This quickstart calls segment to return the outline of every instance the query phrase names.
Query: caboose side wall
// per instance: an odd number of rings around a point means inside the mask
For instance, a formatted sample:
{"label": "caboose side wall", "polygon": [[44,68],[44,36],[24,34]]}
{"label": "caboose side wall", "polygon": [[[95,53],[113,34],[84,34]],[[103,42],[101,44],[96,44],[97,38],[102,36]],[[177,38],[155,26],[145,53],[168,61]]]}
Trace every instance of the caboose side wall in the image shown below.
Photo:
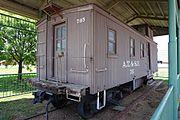
{"label": "caboose side wall", "polygon": [[[133,34],[127,30],[107,16],[102,14],[102,12],[99,12],[95,10],[94,15],[95,28],[94,33],[95,33],[94,44],[95,54],[94,59],[95,63],[94,68],[95,66],[94,76],[95,74],[94,83],[95,83],[94,86],[95,86],[94,93],[98,92],[96,91],[101,91],[105,89],[108,89],[113,87],[127,82],[132,80],[132,77],[128,74],[128,70],[130,69],[126,69],[122,67],[123,65],[122,63],[127,60],[131,61],[130,60],[129,55],[129,49],[128,51],[129,45],[129,35],[133,36]],[[108,29],[111,29],[116,31],[117,49],[117,54],[115,55],[108,55],[107,50],[107,37]],[[99,68],[102,69],[106,68],[108,69],[100,72],[99,72],[95,70]],[[136,60],[135,56],[132,60]]]}
{"label": "caboose side wall", "polygon": [[[148,61],[146,44],[149,43],[151,47],[151,54],[151,58],[156,58],[156,52],[153,48],[157,45],[150,39],[141,35],[141,34],[136,31],[135,31],[115,18],[104,11],[98,7],[94,5],[94,37],[94,64],[95,62],[94,69],[94,88],[93,93],[96,93],[97,91],[101,91],[105,89],[108,89],[121,84],[126,83],[133,80],[133,78],[137,79],[148,75]],[[117,54],[115,55],[108,55],[107,52],[107,36],[108,28],[112,29],[116,31],[117,43]],[[130,39],[131,38],[135,39],[135,55],[134,57],[130,57],[130,53],[129,49]],[[144,43],[144,57],[140,57],[140,43]],[[156,59],[154,60],[151,59],[151,66],[153,68],[152,66],[157,66],[156,63]],[[100,73],[95,70],[99,68],[104,69]],[[135,64],[133,65],[127,66],[128,62]],[[107,70],[106,70],[103,68],[107,68]],[[154,47],[152,48],[153,45]]]}

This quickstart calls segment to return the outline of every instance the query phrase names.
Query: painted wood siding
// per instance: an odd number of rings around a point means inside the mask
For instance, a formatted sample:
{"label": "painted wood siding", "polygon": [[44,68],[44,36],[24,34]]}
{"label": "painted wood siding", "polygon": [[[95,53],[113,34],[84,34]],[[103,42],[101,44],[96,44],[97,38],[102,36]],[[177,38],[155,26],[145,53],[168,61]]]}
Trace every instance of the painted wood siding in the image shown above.
{"label": "painted wood siding", "polygon": [[91,42],[93,38],[92,34],[92,30],[91,26],[92,24],[91,17],[92,13],[91,10],[87,10],[89,11],[76,12],[70,13],[66,15],[68,23],[68,28],[67,26],[68,32],[68,38],[67,42],[68,46],[68,82],[71,83],[86,85],[90,87],[92,82],[91,74],[92,66],[92,60],[91,62],[92,53],[91,51],[93,47],[92,48]]}
{"label": "painted wood siding", "polygon": [[37,25],[37,30],[38,34],[37,38],[38,36],[37,48],[37,52],[36,57],[37,55],[36,59],[37,57],[37,64],[38,64],[37,68],[38,78],[44,80],[46,79],[46,25],[47,21],[45,18],[41,23]]}
{"label": "painted wood siding", "polygon": [[[59,25],[57,24],[65,23],[67,27],[67,31],[66,62],[66,72],[64,73],[67,77],[65,82],[76,84],[86,85],[90,87],[90,93],[94,94],[100,91],[114,87],[142,77],[147,76],[149,68],[148,63],[147,44],[149,41],[151,54],[151,71],[155,72],[157,68],[157,44],[149,38],[143,36],[118,20],[117,19],[95,5],[87,5],[62,11],[63,19],[58,15],[52,16],[48,23],[47,56],[47,74],[49,80],[57,80],[57,72],[60,68],[55,69],[55,75],[52,79],[52,59],[54,46],[53,45],[54,26]],[[38,25],[39,32],[38,39],[44,44],[38,44],[38,54],[41,53],[44,57],[40,58],[39,66],[44,66],[42,70],[39,69],[40,76],[44,79],[46,75],[46,69],[44,65],[46,65],[46,59],[42,59],[46,56],[46,43],[42,42],[46,42],[46,21],[44,21]],[[114,55],[108,55],[108,29],[113,29],[116,33],[116,49],[117,53]],[[135,57],[130,57],[130,38],[135,39]],[[140,56],[140,43],[144,44],[145,55],[142,59]]]}
{"label": "painted wood siding", "polygon": [[[103,68],[107,67],[107,71],[102,72],[98,75],[96,71],[94,71],[95,78],[94,76],[94,88],[93,93],[107,89],[132,81],[133,79],[137,79],[148,75],[148,59],[146,49],[146,44],[149,42],[152,47],[153,45],[153,48],[151,48],[151,56],[153,60],[149,61],[151,62],[151,67],[153,67],[152,71],[155,72],[155,69],[157,65],[156,60],[158,59],[154,59],[157,57],[155,53],[157,52],[155,48],[158,46],[151,40],[150,39],[143,36],[137,32],[125,25],[124,24],[105,12],[101,9],[95,6],[94,9],[94,14],[95,18],[94,22],[95,26],[94,33],[95,38],[94,39],[94,45],[95,53],[94,51],[95,63],[94,61],[95,65],[95,70],[99,65],[102,69]],[[117,53],[114,55],[108,55],[107,44],[107,32],[109,28],[115,31],[116,31],[117,36]],[[130,57],[130,38],[136,39],[135,40],[135,55],[134,57]],[[140,57],[140,43],[144,43],[144,57]],[[128,64],[129,61],[129,66]]]}

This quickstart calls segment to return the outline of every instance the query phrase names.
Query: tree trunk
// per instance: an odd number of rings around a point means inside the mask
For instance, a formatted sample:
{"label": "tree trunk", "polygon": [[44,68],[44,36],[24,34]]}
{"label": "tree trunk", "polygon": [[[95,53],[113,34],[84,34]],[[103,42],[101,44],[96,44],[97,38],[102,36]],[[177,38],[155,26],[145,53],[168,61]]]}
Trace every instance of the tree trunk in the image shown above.
{"label": "tree trunk", "polygon": [[18,63],[18,80],[22,80],[22,61],[21,61],[19,62]]}

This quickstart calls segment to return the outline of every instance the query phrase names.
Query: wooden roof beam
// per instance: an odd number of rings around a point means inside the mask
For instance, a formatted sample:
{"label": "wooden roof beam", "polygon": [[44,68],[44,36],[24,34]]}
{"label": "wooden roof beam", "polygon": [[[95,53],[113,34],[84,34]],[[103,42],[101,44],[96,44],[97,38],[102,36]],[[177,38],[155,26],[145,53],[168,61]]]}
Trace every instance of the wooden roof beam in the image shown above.
{"label": "wooden roof beam", "polygon": [[[111,1],[110,5],[109,5],[106,7],[108,11],[109,10],[113,8],[113,7],[117,5],[121,2],[147,2],[145,3],[150,2],[157,2],[157,0],[117,0],[115,2]],[[158,0],[160,2],[167,2],[167,0]]]}
{"label": "wooden roof beam", "polygon": [[135,15],[125,21],[127,23],[129,23],[134,20],[138,18],[147,19],[159,20],[163,20],[167,21],[169,19],[166,17],[155,17],[143,15]]}
{"label": "wooden roof beam", "polygon": [[8,11],[14,13],[24,16],[34,19],[38,20],[39,18],[39,10],[32,8],[31,7],[16,3],[14,1],[6,0],[1,0],[0,9]]}
{"label": "wooden roof beam", "polygon": [[144,10],[144,6],[143,8],[141,4],[140,6],[142,10],[145,14],[146,15],[148,15],[145,9]]}
{"label": "wooden roof beam", "polygon": [[64,8],[68,6],[69,6],[69,7],[74,5],[74,4],[66,0],[60,0],[62,1],[56,0],[49,0],[47,1],[55,4],[59,6]]}
{"label": "wooden roof beam", "polygon": [[132,16],[126,20],[125,19],[125,23],[129,23],[137,18],[137,15],[136,14]]}
{"label": "wooden roof beam", "polygon": [[164,16],[165,16],[163,11],[161,7],[158,2],[156,2],[160,11],[163,17]]}
{"label": "wooden roof beam", "polygon": [[168,21],[168,18],[166,17],[156,17],[158,16],[155,17],[143,15],[134,15],[134,16],[130,18],[125,21],[127,23],[129,23],[138,18],[147,19],[159,20],[163,20]]}
{"label": "wooden roof beam", "polygon": [[154,16],[156,16],[156,15],[150,4],[147,2],[146,3],[147,5],[150,9]]}
{"label": "wooden roof beam", "polygon": [[163,3],[167,3],[169,1],[167,0],[124,0],[122,1],[129,2],[158,2],[156,1]]}
{"label": "wooden roof beam", "polygon": [[88,1],[86,0],[78,0],[79,2],[84,3],[88,3]]}
{"label": "wooden roof beam", "polygon": [[158,20],[163,20],[167,21],[168,19],[168,17],[156,17],[158,16],[154,17],[150,16],[138,15],[137,18],[149,19]]}
{"label": "wooden roof beam", "polygon": [[[118,19],[125,18],[123,15],[119,14],[119,12],[118,12],[112,8],[112,10],[111,8],[108,12],[113,15],[117,17]],[[96,0],[97,2],[97,3],[101,4],[107,11],[107,6],[104,4],[105,3],[100,0]]]}
{"label": "wooden roof beam", "polygon": [[[135,12],[137,16],[140,15],[139,11],[130,3],[126,2],[126,3],[130,9],[131,9]],[[145,20],[143,18],[142,21],[146,24],[147,24]],[[130,19],[130,22],[134,20],[135,19],[137,18],[134,18],[133,20],[133,17],[131,21]],[[129,22],[128,21],[128,23],[129,23]]]}
{"label": "wooden roof beam", "polygon": [[120,3],[122,1],[118,0],[120,1],[113,2],[115,3],[111,2],[113,4],[108,5],[107,8],[108,11]]}
{"label": "wooden roof beam", "polygon": [[131,3],[127,3],[126,1],[126,3],[130,9],[132,9],[138,16],[140,14],[138,10],[137,12],[137,10]]}

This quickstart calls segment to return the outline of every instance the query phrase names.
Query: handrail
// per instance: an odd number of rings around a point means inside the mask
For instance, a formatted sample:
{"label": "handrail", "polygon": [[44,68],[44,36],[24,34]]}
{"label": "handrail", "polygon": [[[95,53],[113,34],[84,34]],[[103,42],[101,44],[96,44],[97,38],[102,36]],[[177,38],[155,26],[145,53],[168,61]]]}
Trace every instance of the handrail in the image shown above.
{"label": "handrail", "polygon": [[82,73],[88,73],[89,70],[88,69],[82,70],[71,69],[73,68],[70,69],[71,72]]}
{"label": "handrail", "polygon": [[174,87],[172,86],[170,86],[168,90],[160,103],[158,107],[154,113],[150,120],[160,120],[162,114],[164,109],[165,109],[165,108],[167,104],[171,94],[173,94]]}
{"label": "handrail", "polygon": [[96,72],[102,72],[107,71],[107,70],[106,66],[105,68],[98,68],[100,69],[96,68]]}
{"label": "handrail", "polygon": [[84,44],[84,58],[83,56],[84,62],[83,60],[84,64],[84,68],[87,69],[88,67],[86,64],[86,52],[87,44]]}

